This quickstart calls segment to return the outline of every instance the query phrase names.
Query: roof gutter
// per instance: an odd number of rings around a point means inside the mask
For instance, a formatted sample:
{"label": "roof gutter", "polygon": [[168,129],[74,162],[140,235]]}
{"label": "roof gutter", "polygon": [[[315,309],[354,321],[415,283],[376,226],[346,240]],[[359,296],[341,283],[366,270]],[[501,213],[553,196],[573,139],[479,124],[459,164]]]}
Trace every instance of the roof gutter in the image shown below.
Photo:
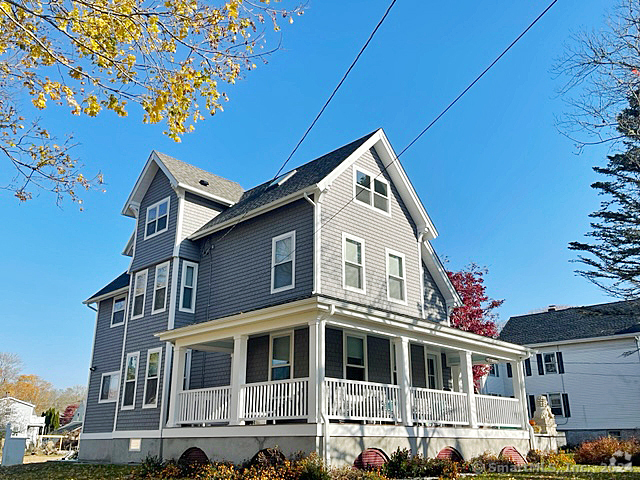
{"label": "roof gutter", "polygon": [[535,348],[558,345],[568,344],[583,343],[605,341],[609,341],[613,340],[634,338],[638,336],[638,332],[631,332],[631,333],[608,335],[606,336],[592,337],[582,338],[576,339],[562,340],[550,342],[531,343],[523,344],[530,348]]}
{"label": "roof gutter", "polygon": [[92,297],[82,302],[83,304],[87,305],[92,304],[119,294],[128,292],[129,288],[128,286],[115,290],[111,291],[101,295]]}

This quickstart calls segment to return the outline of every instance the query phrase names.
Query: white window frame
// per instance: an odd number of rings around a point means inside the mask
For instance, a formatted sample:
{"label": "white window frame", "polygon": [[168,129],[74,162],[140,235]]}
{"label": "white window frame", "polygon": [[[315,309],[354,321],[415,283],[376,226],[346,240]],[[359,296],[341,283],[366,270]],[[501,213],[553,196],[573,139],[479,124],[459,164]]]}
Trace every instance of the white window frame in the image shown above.
{"label": "white window frame", "polygon": [[[365,253],[366,251],[365,242],[362,238],[343,232],[342,235],[342,284],[344,289],[350,291],[357,293],[366,294],[366,257]],[[361,244],[362,256],[362,284],[363,288],[359,289],[346,284],[346,240],[351,240]]]}
{"label": "white window frame", "polygon": [[[113,403],[118,401],[120,388],[120,371],[113,371],[111,372],[106,372],[101,375],[100,386],[98,394],[98,403]],[[117,375],[118,378],[115,398],[109,399],[103,399],[101,398],[103,382],[104,381],[104,377],[108,376],[112,377]],[[112,381],[110,378],[110,382]]]}
{"label": "white window frame", "polygon": [[560,398],[560,408],[562,412],[563,413],[559,416],[565,417],[564,403],[562,397],[562,393],[560,392],[550,392],[552,393],[547,393],[546,395],[548,402],[549,408],[553,408],[551,402],[551,397],[552,395],[557,396]]}
{"label": "white window frame", "polygon": [[[394,250],[385,247],[385,261],[386,279],[387,299],[391,302],[406,305],[408,304],[407,299],[407,264],[406,259],[404,254]],[[389,279],[390,274],[389,271],[389,255],[393,255],[398,257],[402,259],[403,281],[403,294],[404,300],[395,299],[390,296]],[[400,278],[402,277],[394,277],[396,278]]]}
{"label": "white window frame", "polygon": [[[558,374],[558,366],[557,357],[555,352],[550,352],[552,353],[543,353],[542,355],[544,370],[545,374]],[[547,370],[547,365],[552,363],[555,368],[555,371],[553,371]],[[547,362],[547,356],[551,356],[552,360],[551,362]]]}
{"label": "white window frame", "polygon": [[187,349],[185,353],[185,366],[183,374],[183,383],[182,390],[184,391],[189,390],[190,384],[190,377],[191,369],[192,355],[193,349]]}
{"label": "white window frame", "polygon": [[[170,203],[171,197],[167,197],[147,207],[146,211],[144,227],[144,239],[146,240],[154,237],[168,230],[169,225]],[[147,228],[149,223],[149,211],[153,209],[166,202],[167,204],[167,220],[165,228],[161,230],[157,230],[152,235],[147,235]],[[157,214],[156,217],[153,221],[157,223],[158,218]]]}
{"label": "white window frame", "polygon": [[[160,374],[162,362],[162,347],[147,350],[147,357],[145,369],[144,392],[143,390],[142,408],[157,408],[159,395],[160,395]],[[154,353],[158,353],[158,358],[157,381],[156,388],[157,390],[155,403],[145,404],[147,391],[147,386],[149,378],[149,362],[150,356]]]}
{"label": "white window frame", "polygon": [[270,334],[269,345],[269,381],[276,381],[272,379],[272,374],[273,368],[275,368],[284,367],[288,365],[281,365],[277,367],[274,367],[272,363],[273,361],[273,341],[275,338],[284,337],[288,336],[290,338],[289,361],[290,374],[289,379],[294,378],[294,356],[294,330],[288,330]]}
{"label": "white window frame", "polygon": [[441,357],[437,352],[430,353],[425,346],[424,356],[425,362],[426,388],[430,390],[429,381],[430,373],[429,364],[429,360],[433,360],[435,370],[433,376],[435,385],[433,389],[438,390],[442,390],[443,381],[442,379]]}
{"label": "white window frame", "polygon": [[[296,231],[294,230],[272,238],[271,270],[271,294],[277,293],[295,288],[295,263],[296,241]],[[276,288],[274,287],[275,279],[275,269],[276,265],[275,261],[276,249],[276,243],[281,240],[291,236],[292,251],[291,253],[292,271],[292,284]]]}
{"label": "white window frame", "polygon": [[[141,318],[144,316],[146,304],[146,298],[148,283],[148,269],[138,271],[135,275],[133,285],[132,305],[131,312],[131,319],[136,319]],[[138,278],[143,275],[145,276],[144,284],[142,306],[142,313],[136,316],[135,314],[136,289]]]}
{"label": "white window frame", "polygon": [[[136,402],[137,388],[139,368],[140,352],[138,351],[136,352],[132,352],[127,354],[122,379],[122,395],[121,410],[134,410]],[[124,405],[125,398],[127,378],[126,377],[130,357],[136,357],[136,369],[134,381],[133,398],[133,405]]]}
{"label": "white window frame", "polygon": [[362,334],[356,333],[349,331],[343,331],[343,377],[346,381],[347,377],[347,367],[351,366],[355,368],[362,368],[362,366],[356,365],[348,365],[347,361],[348,355],[347,337],[351,337],[358,338],[362,339],[363,343],[364,377],[363,381],[368,381],[368,361],[367,340],[367,336]]}
{"label": "white window frame", "polygon": [[[352,181],[353,187],[353,198],[358,204],[366,206],[375,211],[391,217],[391,191],[389,182],[381,175],[376,176],[365,168],[360,167],[354,164],[353,169],[353,176]],[[357,192],[356,188],[357,182],[357,171],[369,176],[371,180],[370,189],[370,203],[367,203],[357,198]],[[374,206],[375,184],[375,180],[385,184],[387,188],[387,200],[388,210],[386,211],[378,208]]]}
{"label": "white window frame", "polygon": [[[169,298],[170,291],[169,290],[170,264],[169,260],[163,263],[156,265],[155,269],[152,300],[152,308],[151,315],[155,314],[165,312]],[[165,292],[165,299],[164,304],[161,308],[156,310],[155,307],[156,293],[158,289],[157,281],[158,277],[158,271],[166,267],[167,270]]]}
{"label": "white window frame", "polygon": [[[126,294],[120,295],[113,298],[112,307],[111,318],[111,322],[110,327],[115,327],[123,325],[125,321],[127,313],[127,296]],[[124,300],[123,317],[122,321],[118,323],[113,323],[113,317],[116,312],[115,307],[116,302],[120,300]]]}
{"label": "white window frame", "polygon": [[[199,264],[197,263],[184,260],[182,264],[181,286],[181,290],[179,302],[179,311],[189,313],[195,313],[197,281],[198,277],[198,268]],[[191,287],[193,291],[191,300],[192,302],[191,308],[187,308],[183,307],[183,300],[186,278],[187,267],[193,267],[194,269],[193,286]]]}

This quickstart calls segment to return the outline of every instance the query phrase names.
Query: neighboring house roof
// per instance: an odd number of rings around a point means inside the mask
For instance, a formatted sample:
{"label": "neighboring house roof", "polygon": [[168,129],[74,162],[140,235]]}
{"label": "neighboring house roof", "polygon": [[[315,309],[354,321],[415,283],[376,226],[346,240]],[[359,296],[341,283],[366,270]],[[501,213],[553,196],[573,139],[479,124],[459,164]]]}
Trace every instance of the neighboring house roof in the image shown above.
{"label": "neighboring house roof", "polygon": [[0,398],[0,401],[6,402],[8,401],[20,403],[31,407],[35,408],[35,405],[25,401],[9,396],[4,397]]}
{"label": "neighboring house roof", "polygon": [[119,276],[86,300],[83,303],[87,304],[92,303],[112,293],[129,287],[130,279],[129,273],[125,272]]}
{"label": "neighboring house roof", "polygon": [[67,433],[68,432],[72,432],[81,428],[83,424],[83,422],[75,422],[73,421],[69,423],[60,427],[53,432],[54,435],[58,435]]}
{"label": "neighboring house roof", "polygon": [[633,301],[623,301],[587,306],[574,307],[558,310],[511,317],[500,333],[499,340],[525,345],[608,336],[640,332],[640,300]]}

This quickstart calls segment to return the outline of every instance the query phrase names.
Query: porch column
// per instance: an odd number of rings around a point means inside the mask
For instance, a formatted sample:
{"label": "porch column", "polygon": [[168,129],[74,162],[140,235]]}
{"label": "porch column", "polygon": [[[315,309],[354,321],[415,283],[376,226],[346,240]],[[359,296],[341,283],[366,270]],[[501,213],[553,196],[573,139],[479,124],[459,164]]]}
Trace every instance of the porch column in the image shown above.
{"label": "porch column", "polygon": [[324,406],[324,389],[325,367],[325,351],[324,330],[326,322],[323,318],[318,318],[309,322],[309,375],[308,400],[308,423],[320,423]]}
{"label": "porch column", "polygon": [[242,425],[244,422],[240,419],[243,415],[243,396],[242,387],[246,382],[246,367],[247,345],[248,335],[234,335],[234,346],[232,360],[231,383],[231,392],[229,410],[230,414],[229,419],[229,425]]}
{"label": "porch column", "polygon": [[527,400],[523,365],[523,361],[520,360],[513,364],[512,373],[512,377],[514,397],[519,400],[522,420],[522,427],[526,429],[528,426],[529,415],[528,417]]}
{"label": "porch column", "polygon": [[167,427],[175,427],[178,425],[176,422],[178,418],[179,400],[179,394],[183,389],[183,376],[185,367],[186,349],[185,347],[174,345],[173,352],[173,362],[171,376],[170,399]]}
{"label": "porch column", "polygon": [[400,390],[400,398],[402,421],[404,426],[413,426],[413,419],[411,403],[410,363],[409,350],[409,339],[404,337],[394,338],[396,367],[398,383]]}
{"label": "porch column", "polygon": [[461,387],[460,382],[461,384],[460,373],[460,367],[457,365],[453,365],[449,368],[451,368],[452,386],[453,391],[456,392],[462,392]]}
{"label": "porch column", "polygon": [[474,388],[472,364],[472,353],[469,351],[460,351],[460,369],[462,380],[463,390],[467,395],[467,404],[469,419],[469,426],[473,428],[478,428],[476,402]]}

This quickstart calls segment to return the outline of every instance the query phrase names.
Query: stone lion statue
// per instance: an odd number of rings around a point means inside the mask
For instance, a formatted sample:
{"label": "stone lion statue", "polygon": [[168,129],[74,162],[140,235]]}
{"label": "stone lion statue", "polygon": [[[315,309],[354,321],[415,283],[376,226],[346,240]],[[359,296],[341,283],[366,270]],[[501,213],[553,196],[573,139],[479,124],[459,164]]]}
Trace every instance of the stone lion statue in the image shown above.
{"label": "stone lion statue", "polygon": [[543,395],[536,396],[536,408],[533,419],[541,434],[555,435],[557,434],[555,418],[548,403],[547,397]]}

